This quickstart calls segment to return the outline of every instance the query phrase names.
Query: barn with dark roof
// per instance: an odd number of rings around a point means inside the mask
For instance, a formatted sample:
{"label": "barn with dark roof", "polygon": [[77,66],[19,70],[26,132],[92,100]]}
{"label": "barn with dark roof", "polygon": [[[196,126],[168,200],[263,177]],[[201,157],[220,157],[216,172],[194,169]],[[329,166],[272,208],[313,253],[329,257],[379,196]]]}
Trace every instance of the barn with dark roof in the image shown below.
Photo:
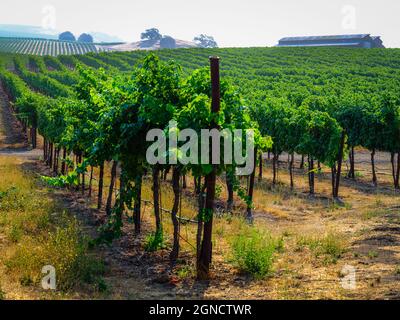
{"label": "barn with dark roof", "polygon": [[382,40],[379,36],[372,36],[369,34],[354,34],[352,35],[340,35],[318,36],[294,37],[288,37],[282,38],[279,42],[278,47],[340,47],[363,48],[384,48]]}

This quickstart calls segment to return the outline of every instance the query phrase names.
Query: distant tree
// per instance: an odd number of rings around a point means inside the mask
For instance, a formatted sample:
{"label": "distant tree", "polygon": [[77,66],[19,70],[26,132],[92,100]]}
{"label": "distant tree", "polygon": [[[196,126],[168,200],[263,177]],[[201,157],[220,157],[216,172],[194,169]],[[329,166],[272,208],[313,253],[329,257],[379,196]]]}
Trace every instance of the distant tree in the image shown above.
{"label": "distant tree", "polygon": [[62,41],[76,41],[76,38],[75,37],[71,32],[67,31],[62,33],[59,35],[59,40]]}
{"label": "distant tree", "polygon": [[161,39],[160,44],[160,46],[161,48],[172,49],[176,48],[176,43],[175,39],[170,36],[165,36]]}
{"label": "distant tree", "polygon": [[206,34],[202,34],[194,38],[194,43],[195,41],[197,45],[204,48],[215,48],[219,46],[212,36],[204,35]]}
{"label": "distant tree", "polygon": [[89,34],[84,33],[80,35],[78,39],[79,42],[93,43],[93,37]]}
{"label": "distant tree", "polygon": [[147,29],[146,31],[141,34],[141,39],[144,40],[161,40],[162,38],[162,36],[158,29],[154,28],[150,28],[152,29]]}

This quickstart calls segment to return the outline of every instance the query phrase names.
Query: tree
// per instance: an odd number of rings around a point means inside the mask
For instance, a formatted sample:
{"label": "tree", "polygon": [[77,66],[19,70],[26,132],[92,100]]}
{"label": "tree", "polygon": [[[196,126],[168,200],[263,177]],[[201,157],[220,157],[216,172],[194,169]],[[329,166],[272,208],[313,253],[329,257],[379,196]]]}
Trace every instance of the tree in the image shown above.
{"label": "tree", "polygon": [[176,48],[176,43],[175,39],[169,36],[165,36],[161,39],[160,43],[160,47],[163,48],[168,49],[172,49]]}
{"label": "tree", "polygon": [[155,41],[163,39],[161,34],[157,28],[152,28],[147,30],[141,34],[141,39],[144,40],[155,40]]}
{"label": "tree", "polygon": [[75,37],[71,32],[67,31],[62,33],[59,35],[59,40],[62,41],[76,41],[76,38]]}
{"label": "tree", "polygon": [[80,35],[78,39],[79,42],[92,43],[94,42],[93,37],[89,34],[84,33]]}
{"label": "tree", "polygon": [[207,48],[217,48],[218,46],[217,42],[216,42],[212,36],[204,35],[206,34],[202,34],[194,38],[194,42],[200,47]]}

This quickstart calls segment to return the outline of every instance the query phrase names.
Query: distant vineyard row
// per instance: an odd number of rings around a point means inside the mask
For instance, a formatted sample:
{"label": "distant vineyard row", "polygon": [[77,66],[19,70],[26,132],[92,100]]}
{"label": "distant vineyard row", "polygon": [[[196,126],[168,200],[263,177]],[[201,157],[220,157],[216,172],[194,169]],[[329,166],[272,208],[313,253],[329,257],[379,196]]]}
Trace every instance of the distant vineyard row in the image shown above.
{"label": "distant vineyard row", "polygon": [[99,45],[88,43],[71,42],[52,40],[39,39],[5,38],[0,38],[0,52],[11,53],[27,54],[44,56],[46,55],[53,56],[64,55],[85,54],[90,52],[97,53],[106,51],[108,50]]}

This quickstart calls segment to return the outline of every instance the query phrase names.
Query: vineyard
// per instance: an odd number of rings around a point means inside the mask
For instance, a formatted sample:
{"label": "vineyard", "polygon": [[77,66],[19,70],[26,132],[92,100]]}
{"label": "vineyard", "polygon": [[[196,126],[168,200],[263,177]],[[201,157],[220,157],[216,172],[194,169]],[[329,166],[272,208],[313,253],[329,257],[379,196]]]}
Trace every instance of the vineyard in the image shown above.
{"label": "vineyard", "polygon": [[106,49],[99,45],[88,43],[70,42],[54,40],[35,39],[13,38],[0,38],[0,52],[8,53],[27,54],[42,56],[47,56],[45,55],[53,56],[64,55],[85,54],[90,52],[97,53],[107,51]]}
{"label": "vineyard", "polygon": [[[114,264],[118,251],[127,250],[121,261],[137,266],[137,279],[148,278],[157,285],[142,284],[163,296],[170,290],[168,285],[182,290],[181,296],[187,299],[195,280],[210,280],[216,283],[206,296],[204,286],[195,290],[194,297],[239,298],[251,297],[268,298],[398,298],[400,240],[398,207],[400,179],[400,51],[396,49],[279,48],[190,49],[102,53],[94,46],[35,40],[12,42],[0,39],[0,51],[31,54],[0,54],[0,82],[5,97],[34,149],[41,148],[41,183],[60,192],[81,198],[95,220],[96,230],[86,249],[99,250]],[[215,128],[231,131],[253,129],[255,137],[254,170],[250,176],[235,176],[238,165],[183,164],[147,163],[146,153],[151,143],[146,141],[146,134],[153,129],[168,131],[171,119],[177,123],[177,130]],[[359,290],[346,292],[339,286],[343,264],[359,267]],[[38,281],[40,271],[30,267],[29,260],[19,261],[12,266],[21,272],[30,286]],[[80,275],[71,267],[55,263],[56,272]],[[62,289],[71,290],[86,276],[62,283]],[[0,189],[0,206],[10,191]],[[216,82],[218,75],[216,63],[220,63],[220,88]],[[98,291],[107,285],[96,278]],[[170,159],[174,155],[164,154],[163,159]]]}

